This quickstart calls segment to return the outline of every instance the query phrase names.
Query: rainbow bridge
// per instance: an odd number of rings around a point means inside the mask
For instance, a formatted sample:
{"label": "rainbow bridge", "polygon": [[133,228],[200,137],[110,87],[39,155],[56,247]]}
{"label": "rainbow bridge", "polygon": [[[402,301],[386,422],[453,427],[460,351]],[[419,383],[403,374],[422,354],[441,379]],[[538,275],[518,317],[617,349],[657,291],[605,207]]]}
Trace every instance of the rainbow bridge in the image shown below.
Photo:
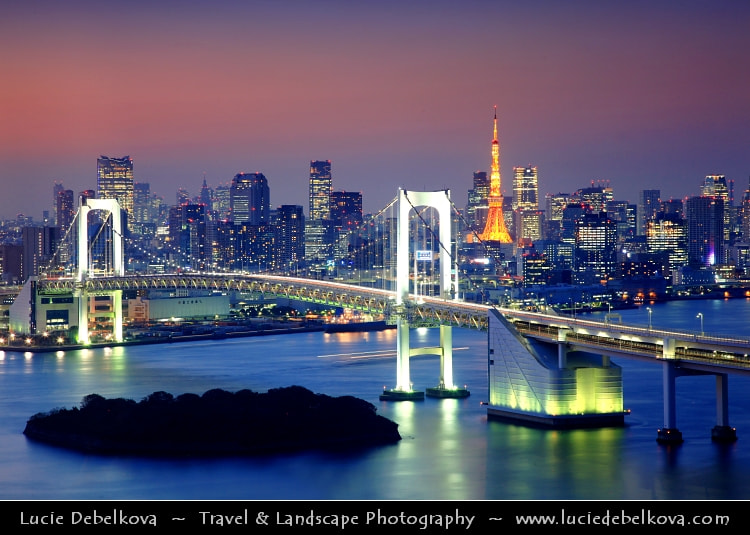
{"label": "rainbow bridge", "polygon": [[[711,437],[719,442],[737,439],[728,416],[728,375],[750,375],[750,338],[716,336],[573,318],[552,312],[529,312],[461,301],[450,289],[458,287],[450,269],[441,270],[439,296],[421,296],[409,290],[409,267],[417,249],[409,250],[408,229],[399,227],[398,258],[398,278],[396,292],[331,281],[265,274],[195,272],[152,275],[123,273],[121,245],[113,248],[114,269],[102,275],[80,267],[76,276],[31,278],[14,302],[15,316],[29,319],[27,330],[32,335],[44,309],[43,299],[53,296],[65,296],[79,309],[79,341],[86,343],[88,334],[87,315],[89,298],[99,295],[113,296],[114,340],[122,342],[121,292],[133,290],[200,290],[249,292],[268,297],[354,309],[381,317],[398,328],[396,387],[382,393],[382,400],[409,401],[424,399],[424,393],[411,387],[408,357],[429,352],[440,356],[440,376],[436,387],[426,389],[428,397],[467,397],[469,392],[453,385],[451,328],[455,327],[488,332],[488,416],[559,428],[623,425],[625,416],[621,368],[612,360],[619,358],[636,359],[662,365],[665,426],[656,433],[660,443],[682,443],[676,420],[675,380],[684,375],[713,375],[716,379],[717,418]],[[413,206],[437,205],[444,222],[447,216],[449,192],[400,192],[400,218],[404,222]],[[409,330],[418,327],[440,328],[440,347],[416,348],[410,346]],[[440,249],[442,267],[455,264],[448,247]],[[450,224],[442,224],[440,243],[451,244]],[[87,258],[86,246],[79,244],[79,258]],[[111,203],[104,207],[115,214],[119,208]]]}

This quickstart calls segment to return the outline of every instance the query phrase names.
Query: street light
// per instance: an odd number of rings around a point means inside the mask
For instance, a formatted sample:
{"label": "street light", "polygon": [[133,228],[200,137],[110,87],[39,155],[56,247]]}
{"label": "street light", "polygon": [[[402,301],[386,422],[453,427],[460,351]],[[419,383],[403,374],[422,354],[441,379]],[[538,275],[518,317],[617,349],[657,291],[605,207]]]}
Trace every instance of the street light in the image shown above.
{"label": "street light", "polygon": [[652,328],[652,310],[650,307],[646,307],[646,309],[648,313],[648,327],[650,331]]}
{"label": "street light", "polygon": [[701,329],[700,327],[701,335],[705,334],[704,333],[704,317],[703,313],[698,313],[696,317],[700,319],[700,323]]}

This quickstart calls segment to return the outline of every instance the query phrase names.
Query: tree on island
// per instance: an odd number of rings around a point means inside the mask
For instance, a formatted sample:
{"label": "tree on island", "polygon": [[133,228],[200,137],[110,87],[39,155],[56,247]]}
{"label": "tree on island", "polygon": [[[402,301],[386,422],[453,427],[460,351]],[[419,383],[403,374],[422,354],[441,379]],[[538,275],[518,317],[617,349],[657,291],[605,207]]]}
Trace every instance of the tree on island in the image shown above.
{"label": "tree on island", "polygon": [[260,393],[245,389],[234,393],[220,389],[209,390],[201,396],[189,392],[176,397],[164,391],[157,391],[139,401],[121,398],[107,399],[96,393],[84,397],[78,408],[53,410],[31,416],[23,433],[29,438],[84,451],[158,455],[223,455],[273,453],[310,449],[337,450],[393,444],[401,439],[396,423],[376,414],[376,407],[367,401],[351,396],[333,397],[315,393],[301,386],[291,386]]}

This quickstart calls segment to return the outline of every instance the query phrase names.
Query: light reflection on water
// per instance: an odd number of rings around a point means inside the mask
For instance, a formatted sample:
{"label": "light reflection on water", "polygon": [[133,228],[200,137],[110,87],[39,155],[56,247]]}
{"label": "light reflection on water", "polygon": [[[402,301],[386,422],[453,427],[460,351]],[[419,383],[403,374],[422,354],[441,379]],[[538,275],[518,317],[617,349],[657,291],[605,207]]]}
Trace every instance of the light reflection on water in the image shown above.
{"label": "light reflection on water", "polygon": [[[67,352],[30,355],[8,352],[0,356],[0,387],[3,416],[0,427],[0,499],[603,499],[750,499],[750,391],[748,380],[730,376],[730,422],[738,428],[739,442],[724,447],[711,442],[709,432],[715,421],[714,383],[712,376],[678,378],[678,425],[687,441],[677,449],[656,444],[656,429],[663,424],[660,366],[622,361],[625,405],[632,410],[623,428],[554,431],[489,420],[480,402],[487,399],[486,333],[454,328],[454,370],[455,381],[472,391],[469,398],[410,402],[382,402],[377,396],[395,383],[395,332],[310,334]],[[160,460],[85,455],[27,441],[21,432],[29,416],[58,407],[75,407],[88,393],[139,400],[154,391],[202,393],[211,388],[265,390],[294,383],[328,395],[354,395],[372,402],[380,414],[397,422],[403,438],[398,444],[346,455],[314,453],[248,459]],[[439,374],[439,357],[423,356],[411,358],[411,378],[417,388],[435,387]],[[675,307],[654,305],[653,321],[673,319],[687,324],[697,313],[679,302]],[[735,301],[724,319],[725,327],[745,332],[750,303]],[[714,304],[702,303],[707,331],[718,321]],[[415,335],[413,345],[436,344],[437,334]],[[624,321],[634,321],[643,310],[622,311]]]}

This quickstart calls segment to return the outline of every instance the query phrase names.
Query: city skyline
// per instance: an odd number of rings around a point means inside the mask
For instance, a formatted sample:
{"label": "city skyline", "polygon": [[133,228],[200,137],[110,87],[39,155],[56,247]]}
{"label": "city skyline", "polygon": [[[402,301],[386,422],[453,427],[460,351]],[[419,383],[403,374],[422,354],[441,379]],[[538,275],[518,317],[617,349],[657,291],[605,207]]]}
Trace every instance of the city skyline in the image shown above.
{"label": "city skyline", "polygon": [[455,204],[464,207],[475,171],[489,171],[493,110],[497,106],[503,196],[512,195],[512,168],[527,165],[539,168],[540,202],[545,193],[570,193],[595,181],[607,181],[616,197],[636,204],[638,190],[659,189],[664,199],[698,195],[705,175],[720,174],[735,182],[735,198],[747,188],[750,171],[750,101],[747,97],[750,6],[736,2],[553,2],[436,2],[405,5],[388,1],[368,6],[339,2],[159,2],[93,2],[75,0],[64,5],[44,1],[6,7],[0,30],[5,82],[0,90],[0,219],[22,213],[37,218],[52,207],[52,187],[56,181],[77,192],[96,187],[96,159],[102,155],[134,158],[134,181],[144,183],[170,203],[179,187],[197,196],[204,177],[212,187],[230,182],[237,173],[263,173],[268,179],[272,205],[293,204],[308,207],[309,161],[331,159],[333,190],[363,191],[364,212],[377,211],[396,195],[398,187],[417,190],[450,189]]}

